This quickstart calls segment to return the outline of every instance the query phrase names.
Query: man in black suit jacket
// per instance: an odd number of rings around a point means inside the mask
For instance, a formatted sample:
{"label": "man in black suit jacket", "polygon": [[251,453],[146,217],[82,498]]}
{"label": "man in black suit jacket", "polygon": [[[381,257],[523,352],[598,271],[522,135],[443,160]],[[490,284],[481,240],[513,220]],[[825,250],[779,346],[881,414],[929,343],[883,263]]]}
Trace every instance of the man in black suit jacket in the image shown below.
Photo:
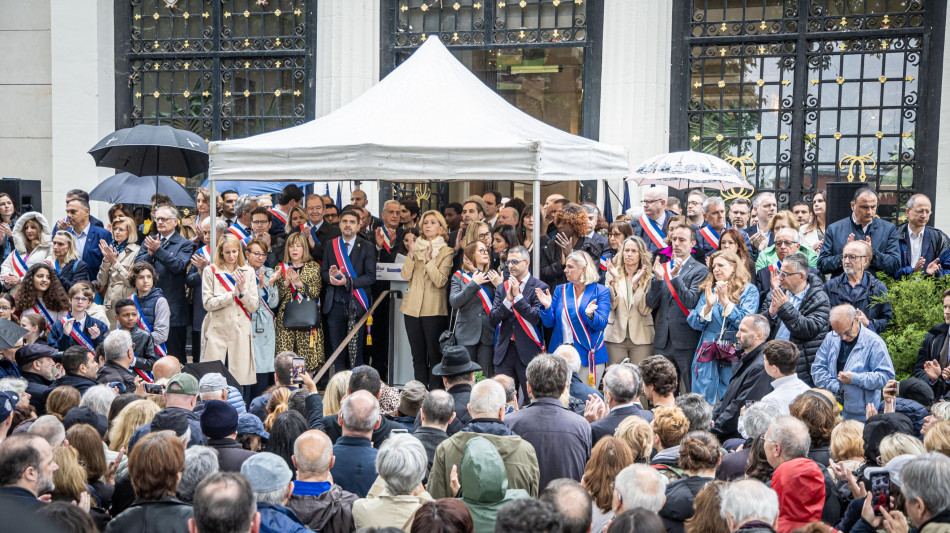
{"label": "man in black suit jacket", "polygon": [[[372,244],[360,238],[356,234],[360,224],[359,215],[355,210],[347,210],[341,216],[340,227],[342,235],[326,242],[323,259],[322,274],[326,289],[322,305],[329,336],[330,353],[336,350],[348,333],[348,318],[352,309],[356,314],[357,319],[371,307],[371,287],[376,281],[376,254]],[[363,348],[365,344],[365,328],[360,327],[357,336],[357,347],[354,361],[351,366],[363,365]],[[346,370],[348,354],[342,353],[333,364],[337,371]],[[338,252],[349,256],[349,265],[341,264],[342,254],[338,259]]]}
{"label": "man in black suit jacket", "polygon": [[320,195],[312,194],[306,197],[305,208],[308,216],[309,228],[308,239],[311,257],[320,262],[324,261],[324,254],[332,239],[340,236],[340,229],[335,226],[324,219],[324,209],[323,200]]}
{"label": "man in black suit jacket", "polygon": [[713,411],[712,416],[714,423],[710,430],[723,444],[727,439],[741,438],[738,428],[740,413],[746,402],[759,400],[772,391],[771,383],[772,379],[765,371],[762,350],[769,336],[771,327],[769,320],[761,314],[749,314],[741,320],[737,335],[738,343],[743,352],[742,360],[734,369],[733,375],[725,392]]}
{"label": "man in black suit jacket", "polygon": [[374,236],[378,253],[378,262],[383,263],[391,263],[395,262],[397,252],[397,248],[401,248],[401,245],[405,231],[400,224],[401,205],[398,201],[390,200],[384,203],[382,214],[383,226],[379,228],[375,231]]}
{"label": "man in black suit jacket", "polygon": [[587,420],[591,422],[592,440],[592,446],[596,444],[602,437],[613,434],[621,422],[628,416],[635,415],[640,417],[649,422],[653,421],[653,413],[640,405],[638,400],[641,390],[641,383],[639,375],[629,366],[622,364],[609,366],[603,378],[605,401],[596,397],[591,400],[597,407]]}
{"label": "man in black suit jacket", "polygon": [[[702,293],[699,286],[709,273],[708,268],[691,257],[690,251],[695,245],[695,232],[688,226],[681,226],[671,232],[672,262],[672,272],[669,272],[669,263],[661,264],[658,256],[654,261],[654,278],[649,287],[646,296],[646,304],[655,310],[655,325],[654,348],[655,353],[664,355],[674,363],[680,380],[684,382],[687,392],[691,387],[691,369],[692,359],[698,345],[700,333],[689,326],[686,320],[689,313],[697,304]],[[670,287],[675,291],[675,295],[671,292]]]}
{"label": "man in black suit jacket", "polygon": [[[161,206],[154,211],[153,218],[158,234],[154,237],[146,237],[136,257],[136,262],[145,261],[153,265],[156,271],[157,279],[154,285],[162,290],[167,301],[170,313],[169,334],[166,344],[168,354],[176,356],[182,363],[186,362],[186,343],[187,327],[190,322],[189,305],[185,297],[185,278],[193,251],[192,243],[176,232],[178,213],[176,208],[169,206]],[[193,347],[193,359],[198,360],[197,347]]]}
{"label": "man in black suit jacket", "polygon": [[[647,245],[648,250],[654,253],[658,250],[666,247],[662,239],[665,238],[670,219],[677,214],[666,208],[668,197],[660,188],[648,188],[643,193],[642,201],[644,214],[639,218],[631,222],[634,234],[644,240]],[[654,222],[659,228],[660,232],[652,232]],[[643,224],[650,224],[651,228],[645,228]]]}
{"label": "man in black suit jacket", "polygon": [[[492,327],[500,326],[497,332],[493,362],[496,374],[506,374],[514,379],[516,387],[521,389],[524,397],[527,398],[526,373],[527,366],[534,357],[543,350],[543,335],[541,335],[540,304],[535,291],[539,288],[543,291],[549,290],[548,285],[530,275],[530,255],[522,245],[508,250],[507,263],[510,274],[508,280],[497,287],[489,320]],[[520,321],[515,313],[521,317]]]}
{"label": "man in black suit jacket", "polygon": [[304,198],[304,193],[296,184],[289,184],[277,195],[277,205],[270,209],[272,216],[272,220],[271,227],[269,231],[271,235],[286,235],[286,223],[289,222],[291,210],[302,203]]}

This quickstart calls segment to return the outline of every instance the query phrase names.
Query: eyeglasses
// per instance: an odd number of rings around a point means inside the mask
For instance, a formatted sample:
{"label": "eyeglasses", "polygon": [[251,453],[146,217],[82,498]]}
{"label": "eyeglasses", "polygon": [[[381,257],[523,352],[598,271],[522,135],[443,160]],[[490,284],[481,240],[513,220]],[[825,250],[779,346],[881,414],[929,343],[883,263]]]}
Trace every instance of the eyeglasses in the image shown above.
{"label": "eyeglasses", "polygon": [[266,257],[267,255],[266,253],[260,252],[248,252],[248,254],[253,256],[256,257]]}
{"label": "eyeglasses", "polygon": [[804,273],[796,272],[790,273],[779,270],[777,274],[781,279],[783,279],[789,276],[800,275],[804,275]]}
{"label": "eyeglasses", "polygon": [[75,296],[70,299],[73,301],[81,303],[90,301],[90,299],[82,296]]}
{"label": "eyeglasses", "polygon": [[479,233],[477,237],[479,240],[484,239],[488,239],[492,236],[491,235],[490,233]]}
{"label": "eyeglasses", "polygon": [[12,311],[12,307],[0,306],[0,312],[5,312]]}
{"label": "eyeglasses", "polygon": [[647,199],[641,201],[642,206],[643,205],[648,205],[656,202],[660,202],[661,200],[662,199],[645,200]]}
{"label": "eyeglasses", "polygon": [[252,220],[252,225],[256,225],[265,224],[269,223],[269,221],[265,219],[263,220]]}
{"label": "eyeglasses", "polygon": [[[510,259],[504,262],[508,267],[514,266],[526,261],[527,260],[520,260]],[[0,308],[1,311],[3,309],[1,308]]]}
{"label": "eyeglasses", "polygon": [[165,223],[171,221],[172,219],[168,217],[155,217],[154,216],[153,221],[159,223]]}
{"label": "eyeglasses", "polygon": [[790,247],[794,245],[799,244],[797,241],[791,241],[783,240],[781,241],[775,241],[774,243],[776,247]]}
{"label": "eyeglasses", "polygon": [[612,237],[622,237],[626,236],[622,233],[618,232],[611,232],[609,235]]}
{"label": "eyeglasses", "polygon": [[842,260],[846,260],[852,262],[860,258],[865,258],[869,256],[860,255],[848,254],[843,254],[842,256]]}

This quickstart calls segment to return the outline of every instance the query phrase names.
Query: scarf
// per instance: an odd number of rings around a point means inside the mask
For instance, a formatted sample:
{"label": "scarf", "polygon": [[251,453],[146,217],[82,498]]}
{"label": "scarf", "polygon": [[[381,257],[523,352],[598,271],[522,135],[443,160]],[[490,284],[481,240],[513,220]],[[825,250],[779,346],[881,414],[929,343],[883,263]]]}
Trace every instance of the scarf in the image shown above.
{"label": "scarf", "polygon": [[433,250],[432,257],[435,258],[441,249],[447,246],[445,239],[440,235],[431,241],[426,241],[421,235],[415,242],[415,260],[421,261],[425,261],[425,254],[428,247],[431,242]]}

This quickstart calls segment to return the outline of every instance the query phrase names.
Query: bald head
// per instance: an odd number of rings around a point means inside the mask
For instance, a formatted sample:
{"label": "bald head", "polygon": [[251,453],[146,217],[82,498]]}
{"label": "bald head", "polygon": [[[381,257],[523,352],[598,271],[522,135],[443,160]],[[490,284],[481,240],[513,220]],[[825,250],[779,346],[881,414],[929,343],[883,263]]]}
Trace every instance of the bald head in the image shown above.
{"label": "bald head", "polygon": [[319,475],[326,474],[332,466],[333,452],[331,439],[323,431],[317,430],[309,430],[300,435],[295,442],[293,459],[299,473],[310,475],[315,474]]}
{"label": "bald head", "polygon": [[169,379],[176,374],[180,373],[181,369],[181,365],[178,359],[174,356],[164,356],[153,364],[152,372],[154,380],[165,379]]}
{"label": "bald head", "polygon": [[339,421],[343,430],[343,435],[366,436],[370,435],[380,423],[380,408],[376,397],[364,390],[359,390],[347,396],[342,402],[339,417]]}

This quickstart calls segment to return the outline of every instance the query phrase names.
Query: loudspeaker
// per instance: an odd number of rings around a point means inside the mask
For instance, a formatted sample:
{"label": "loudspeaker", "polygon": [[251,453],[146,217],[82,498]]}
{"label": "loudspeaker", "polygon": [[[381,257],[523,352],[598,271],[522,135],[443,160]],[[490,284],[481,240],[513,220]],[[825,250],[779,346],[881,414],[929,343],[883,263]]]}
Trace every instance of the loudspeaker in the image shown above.
{"label": "loudspeaker", "polygon": [[[16,178],[4,178],[0,180],[0,192],[9,194],[13,200],[17,212],[22,213],[26,211],[33,211],[42,212],[42,205],[41,182],[38,180],[23,180]],[[23,206],[27,206],[25,210]]]}
{"label": "loudspeaker", "polygon": [[869,186],[864,182],[830,182],[826,184],[827,188],[826,203],[826,227],[837,221],[851,216],[852,212],[850,204],[854,194],[857,190]]}

